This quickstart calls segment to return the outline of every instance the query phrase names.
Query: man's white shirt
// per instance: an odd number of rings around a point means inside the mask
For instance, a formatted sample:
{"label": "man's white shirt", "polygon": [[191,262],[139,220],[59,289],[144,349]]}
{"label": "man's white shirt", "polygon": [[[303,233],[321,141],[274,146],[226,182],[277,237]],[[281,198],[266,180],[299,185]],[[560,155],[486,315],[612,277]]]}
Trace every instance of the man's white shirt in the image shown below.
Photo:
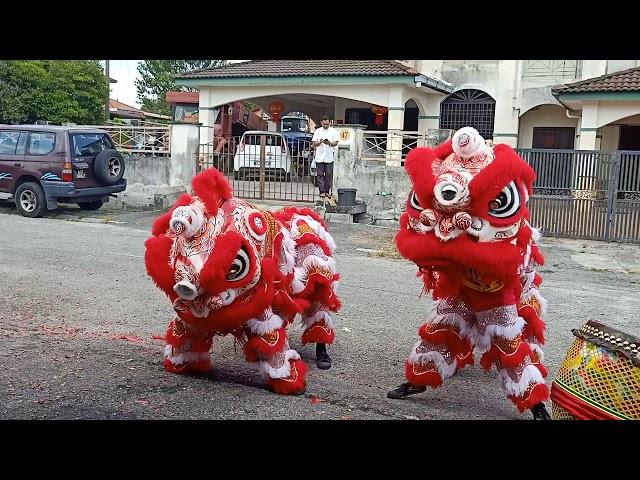
{"label": "man's white shirt", "polygon": [[[316,149],[316,151],[314,159],[316,163],[330,163],[334,161],[337,148],[327,145],[321,143]],[[315,130],[312,140],[314,142],[321,141],[327,138],[331,143],[336,142],[340,139],[337,130],[332,127],[326,128],[320,127]]]}

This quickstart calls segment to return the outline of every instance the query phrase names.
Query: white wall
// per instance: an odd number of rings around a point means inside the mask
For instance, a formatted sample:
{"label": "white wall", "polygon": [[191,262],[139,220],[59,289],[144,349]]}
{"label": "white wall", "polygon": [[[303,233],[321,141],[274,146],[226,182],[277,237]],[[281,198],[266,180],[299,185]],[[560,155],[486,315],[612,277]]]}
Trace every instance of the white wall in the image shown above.
{"label": "white wall", "polygon": [[467,89],[476,89],[481,90],[489,94],[495,99],[498,79],[498,66],[499,62],[497,60],[485,61],[447,60],[442,63],[442,79],[453,84],[456,90]]}
{"label": "white wall", "polygon": [[620,133],[619,126],[608,125],[600,129],[598,134],[601,135],[600,146],[600,150],[605,151],[614,151],[618,149],[619,133]]}
{"label": "white wall", "polygon": [[597,123],[597,127],[601,127],[611,123],[626,123],[626,119],[624,122],[622,120],[628,117],[640,115],[640,102],[611,101],[611,102],[598,102]]}
{"label": "white wall", "polygon": [[611,73],[637,67],[639,60],[607,60],[607,74]]}
{"label": "white wall", "polygon": [[[576,135],[579,135],[578,119],[573,119],[567,118],[563,107],[554,105],[542,105],[529,110],[520,117],[518,148],[532,148],[533,132],[533,127],[576,127]],[[577,139],[575,144],[577,147]]]}

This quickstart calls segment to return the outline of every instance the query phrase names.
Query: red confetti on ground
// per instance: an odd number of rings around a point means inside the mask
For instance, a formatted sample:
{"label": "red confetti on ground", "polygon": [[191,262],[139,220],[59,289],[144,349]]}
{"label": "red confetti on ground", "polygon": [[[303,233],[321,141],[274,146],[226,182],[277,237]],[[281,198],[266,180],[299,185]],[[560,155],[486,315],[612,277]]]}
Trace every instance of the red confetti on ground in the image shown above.
{"label": "red confetti on ground", "polygon": [[311,398],[311,402],[314,406],[315,405],[321,402],[322,400],[319,398],[315,396],[312,396]]}
{"label": "red confetti on ground", "polygon": [[162,335],[152,335],[151,338],[155,340],[160,340],[164,341],[165,339],[166,338]]}
{"label": "red confetti on ground", "polygon": [[122,340],[126,341],[130,343],[139,344],[143,343],[143,340],[139,337],[132,335],[127,335],[121,334],[123,335],[114,335],[110,337],[113,339],[118,340]]}
{"label": "red confetti on ground", "polygon": [[61,335],[76,336],[80,333],[82,329],[73,327],[68,327],[64,325],[53,325],[51,326],[44,324],[39,326],[39,330],[43,332],[48,335]]}

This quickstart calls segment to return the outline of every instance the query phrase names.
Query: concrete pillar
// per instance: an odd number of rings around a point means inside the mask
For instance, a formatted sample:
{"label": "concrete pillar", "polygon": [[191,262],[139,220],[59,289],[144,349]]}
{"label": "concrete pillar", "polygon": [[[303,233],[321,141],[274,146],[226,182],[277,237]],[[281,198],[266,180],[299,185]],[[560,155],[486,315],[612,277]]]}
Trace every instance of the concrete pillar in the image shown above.
{"label": "concrete pillar", "polygon": [[175,123],[171,125],[170,139],[171,143],[171,157],[169,179],[171,187],[184,187],[189,191],[191,182],[196,173],[196,156],[200,142],[200,125],[189,123]]}
{"label": "concrete pillar", "polygon": [[426,107],[423,113],[419,114],[418,119],[418,131],[423,132],[432,129],[439,129],[440,113],[440,103],[447,97],[441,94],[428,94],[426,100]]}
{"label": "concrete pillar", "polygon": [[515,109],[517,98],[519,94],[516,90],[517,80],[518,60],[500,60],[498,64],[498,78],[497,82],[493,140],[494,144],[501,143],[516,147],[518,139],[518,128],[519,120],[518,113]]}
{"label": "concrete pillar", "polygon": [[202,126],[200,129],[200,139],[203,144],[207,144],[213,142],[214,138],[213,131],[213,127],[216,117],[216,107],[212,107],[210,88],[201,88],[199,95],[199,121]]}
{"label": "concrete pillar", "polygon": [[597,150],[597,122],[599,101],[583,101],[582,116],[580,128],[579,150]]}
{"label": "concrete pillar", "polygon": [[400,86],[391,86],[389,90],[388,113],[388,121],[387,128],[388,132],[387,139],[387,156],[387,165],[399,166],[401,161],[402,151],[402,137],[401,133],[404,127],[404,116],[405,94],[404,89]]}

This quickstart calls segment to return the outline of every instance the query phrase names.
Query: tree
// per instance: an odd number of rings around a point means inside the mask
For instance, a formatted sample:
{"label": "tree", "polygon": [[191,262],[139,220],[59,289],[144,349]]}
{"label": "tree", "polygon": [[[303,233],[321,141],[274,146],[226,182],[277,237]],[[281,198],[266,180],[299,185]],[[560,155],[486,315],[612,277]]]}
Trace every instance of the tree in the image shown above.
{"label": "tree", "polygon": [[104,100],[107,95],[107,81],[99,61],[88,60],[70,61],[22,61],[0,61],[0,123],[32,123],[39,119],[55,123],[71,122],[81,124],[100,124],[104,119]]}
{"label": "tree", "polygon": [[166,92],[179,90],[188,91],[194,91],[194,89],[176,85],[175,75],[192,70],[221,67],[227,64],[227,60],[144,60],[139,63],[138,70],[141,77],[135,80],[138,100],[142,106],[142,110],[165,115],[170,115],[170,107],[165,100]]}

